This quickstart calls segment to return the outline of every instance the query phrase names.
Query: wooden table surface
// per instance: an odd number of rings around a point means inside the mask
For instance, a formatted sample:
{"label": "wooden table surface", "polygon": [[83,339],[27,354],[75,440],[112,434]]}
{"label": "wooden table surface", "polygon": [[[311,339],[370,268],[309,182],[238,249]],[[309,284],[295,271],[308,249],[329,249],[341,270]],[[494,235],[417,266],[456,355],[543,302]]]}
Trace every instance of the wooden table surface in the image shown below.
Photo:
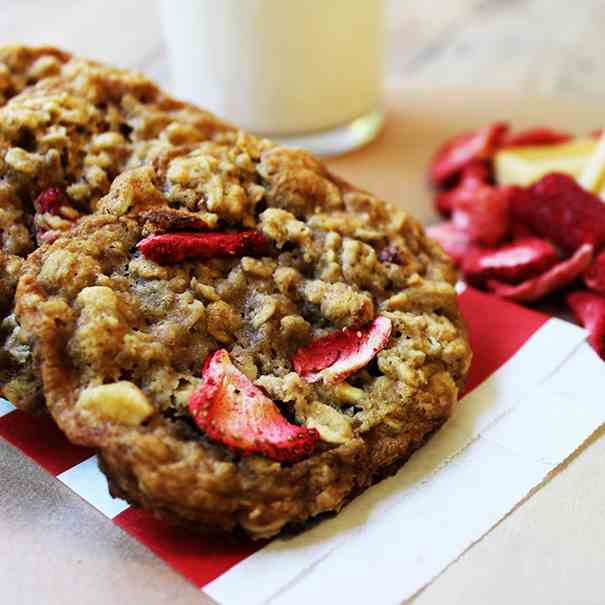
{"label": "wooden table surface", "polygon": [[[388,0],[386,79],[424,86],[473,87],[548,94],[574,98],[599,97],[605,93],[605,78],[599,78],[605,3],[594,0],[573,3],[554,0],[443,0],[434,3]],[[51,477],[44,474],[11,447],[0,441],[0,587],[0,604],[100,602],[99,595],[88,594],[93,576],[102,579],[109,603],[201,603],[200,594],[183,579]],[[592,443],[589,456],[582,455],[469,551],[415,599],[418,604],[508,602],[603,603],[597,588],[605,557],[598,545],[605,545],[605,528],[590,525],[590,518],[605,486],[599,463],[605,455],[605,438]],[[144,71],[164,86],[170,87],[170,75],[154,3],[133,0],[1,0],[0,5],[0,43],[55,44],[93,58]],[[350,162],[344,158],[335,162],[337,169],[356,171],[360,156]],[[97,556],[89,545],[96,540],[105,544]],[[498,95],[489,95],[490,111],[497,111]],[[380,140],[366,152],[371,163],[373,150],[380,149]],[[52,560],[62,561],[62,570],[52,565]]]}

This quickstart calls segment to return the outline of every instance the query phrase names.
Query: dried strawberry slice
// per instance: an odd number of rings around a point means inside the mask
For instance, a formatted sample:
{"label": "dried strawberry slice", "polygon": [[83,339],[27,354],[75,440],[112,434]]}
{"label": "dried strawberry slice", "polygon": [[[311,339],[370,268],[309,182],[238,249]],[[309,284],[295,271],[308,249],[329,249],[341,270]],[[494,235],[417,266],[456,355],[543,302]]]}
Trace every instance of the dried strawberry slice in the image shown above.
{"label": "dried strawberry slice", "polygon": [[462,181],[464,181],[468,184],[473,182],[478,184],[481,183],[489,183],[491,177],[490,168],[487,162],[483,161],[475,161],[466,166],[462,174]]}
{"label": "dried strawberry slice", "polygon": [[530,187],[524,190],[517,189],[510,201],[511,213],[514,221],[525,223],[538,234],[569,251],[575,251],[583,244],[592,244],[597,250],[605,241],[605,204],[596,196],[579,186],[573,178],[564,174],[554,173],[546,176]]}
{"label": "dried strawberry slice", "polygon": [[490,171],[485,162],[477,161],[470,164],[464,169],[459,183],[454,189],[438,192],[435,197],[435,205],[437,210],[444,216],[449,216],[452,211],[454,202],[460,188],[464,188],[473,186],[477,186],[483,183],[490,184]]}
{"label": "dried strawberry slice", "polygon": [[509,205],[511,197],[515,194],[516,187],[495,187],[482,183],[465,183],[452,192],[453,223],[459,229],[467,233],[472,242],[489,245],[494,245],[499,243],[508,235],[510,228]]}
{"label": "dried strawberry slice", "polygon": [[291,424],[281,414],[274,402],[270,399],[232,364],[227,350],[221,349],[208,356],[203,369],[203,382],[192,394],[189,401],[189,410],[197,424],[210,438],[247,454],[260,453],[273,460],[293,462],[311,454],[319,437],[317,430]]}
{"label": "dried strawberry slice", "polygon": [[580,324],[588,330],[589,334],[588,340],[591,345],[600,356],[605,359],[605,297],[588,291],[576,291],[569,294],[566,299],[569,306]]}
{"label": "dried strawberry slice", "polygon": [[387,344],[392,330],[391,320],[383,316],[379,316],[368,325],[362,328],[348,328],[325,336],[314,341],[309,345],[298,350],[292,360],[295,371],[308,382],[313,383],[321,380],[329,384],[337,384],[367,365]]}
{"label": "dried strawberry slice", "polygon": [[573,136],[567,133],[543,127],[527,129],[515,134],[510,134],[501,142],[501,147],[512,147],[555,144],[567,142],[571,140]]}
{"label": "dried strawberry slice", "polygon": [[520,302],[534,302],[574,282],[588,267],[593,257],[593,247],[589,244],[584,244],[577,250],[573,256],[555,265],[544,273],[532,279],[525,281],[518,285],[512,285],[495,280],[488,280],[487,285],[492,292],[504,298]]}
{"label": "dried strawberry slice", "polygon": [[181,262],[188,259],[199,259],[201,260],[222,257],[266,254],[270,252],[270,244],[266,236],[256,230],[248,230],[236,233],[218,233],[214,232],[204,233],[187,232],[171,233],[149,236],[138,243],[137,248],[148,258],[159,264],[172,264]]}
{"label": "dried strawberry slice", "polygon": [[474,248],[464,257],[463,270],[466,280],[473,282],[481,282],[486,279],[496,279],[511,283],[516,283],[535,276],[545,271],[555,265],[559,259],[558,253],[552,244],[542,239],[529,237],[518,241],[495,248]]}
{"label": "dried strawberry slice", "polygon": [[475,132],[459,135],[449,140],[439,149],[430,163],[429,174],[430,180],[436,184],[441,184],[458,174],[469,164],[478,160],[490,159],[499,146],[508,129],[508,124],[499,122],[487,126]]}
{"label": "dried strawberry slice", "polygon": [[379,260],[384,263],[389,263],[401,265],[404,263],[404,256],[402,250],[398,246],[392,245],[393,246],[388,246],[381,250],[379,254]]}
{"label": "dried strawberry slice", "polygon": [[427,228],[427,234],[433,239],[438,242],[445,252],[449,255],[456,265],[460,265],[472,247],[471,241],[467,233],[459,229],[450,221],[437,224]]}
{"label": "dried strawberry slice", "polygon": [[35,235],[38,244],[52,243],[59,237],[66,232],[77,222],[80,217],[80,213],[73,206],[65,191],[57,187],[51,187],[42,192],[33,202],[35,211],[34,224]]}
{"label": "dried strawberry slice", "polygon": [[592,290],[605,295],[605,251],[602,251],[594,260],[584,275],[584,280],[587,286]]}
{"label": "dried strawberry slice", "polygon": [[450,217],[452,210],[452,199],[457,189],[453,189],[455,190],[436,192],[434,199],[434,205],[436,210],[444,217]]}
{"label": "dried strawberry slice", "polygon": [[37,213],[41,213],[60,214],[61,207],[70,205],[69,199],[63,190],[57,187],[52,187],[40,193],[34,201],[34,208]]}
{"label": "dried strawberry slice", "polygon": [[514,241],[521,240],[527,238],[533,238],[536,236],[531,229],[526,225],[517,222],[512,224],[511,229],[511,239]]}

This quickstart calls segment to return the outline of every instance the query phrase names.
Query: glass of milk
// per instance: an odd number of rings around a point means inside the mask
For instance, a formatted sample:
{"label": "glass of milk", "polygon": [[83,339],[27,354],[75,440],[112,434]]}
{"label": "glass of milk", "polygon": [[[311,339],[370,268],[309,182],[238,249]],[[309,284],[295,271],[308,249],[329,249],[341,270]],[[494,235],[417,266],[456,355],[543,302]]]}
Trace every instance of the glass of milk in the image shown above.
{"label": "glass of milk", "polygon": [[383,122],[382,100],[384,0],[178,0],[160,0],[161,17],[173,71],[177,95],[201,106],[244,129],[289,145],[301,146],[321,155],[337,154],[360,146],[374,138]]}

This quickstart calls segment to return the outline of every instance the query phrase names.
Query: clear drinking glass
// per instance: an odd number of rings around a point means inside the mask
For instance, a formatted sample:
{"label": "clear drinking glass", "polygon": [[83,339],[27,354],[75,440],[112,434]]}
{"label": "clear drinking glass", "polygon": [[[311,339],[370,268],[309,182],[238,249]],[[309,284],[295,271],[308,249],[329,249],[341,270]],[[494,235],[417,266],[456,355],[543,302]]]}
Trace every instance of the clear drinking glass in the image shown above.
{"label": "clear drinking glass", "polygon": [[200,105],[242,128],[287,144],[305,147],[321,155],[331,155],[358,147],[372,139],[380,129],[383,119],[382,103],[384,0],[178,0],[160,0],[161,17],[172,68],[177,95]]}

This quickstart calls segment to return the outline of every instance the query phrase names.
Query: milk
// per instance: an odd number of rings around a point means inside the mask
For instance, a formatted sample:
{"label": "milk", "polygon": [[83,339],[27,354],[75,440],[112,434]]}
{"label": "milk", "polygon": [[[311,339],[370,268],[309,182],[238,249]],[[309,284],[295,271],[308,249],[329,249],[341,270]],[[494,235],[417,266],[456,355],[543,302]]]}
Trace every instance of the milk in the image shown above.
{"label": "milk", "polygon": [[247,130],[271,136],[301,135],[345,126],[380,109],[383,68],[383,0],[162,0],[160,4],[162,20],[178,96],[194,102]]}

